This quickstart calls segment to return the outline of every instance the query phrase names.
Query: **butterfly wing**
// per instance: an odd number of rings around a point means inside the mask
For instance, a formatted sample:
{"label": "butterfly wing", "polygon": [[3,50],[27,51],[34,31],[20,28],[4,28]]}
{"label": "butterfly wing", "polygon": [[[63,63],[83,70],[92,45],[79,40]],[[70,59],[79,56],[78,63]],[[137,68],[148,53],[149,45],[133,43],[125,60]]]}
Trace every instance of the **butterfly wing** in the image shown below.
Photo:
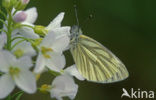
{"label": "butterfly wing", "polygon": [[71,52],[73,56],[74,60],[81,75],[89,81],[97,82],[102,83],[110,83],[120,81],[126,79],[129,75],[127,70],[124,64],[110,51],[98,42],[93,39],[88,37],[84,35],[80,35],[80,36],[76,44],[71,48]]}

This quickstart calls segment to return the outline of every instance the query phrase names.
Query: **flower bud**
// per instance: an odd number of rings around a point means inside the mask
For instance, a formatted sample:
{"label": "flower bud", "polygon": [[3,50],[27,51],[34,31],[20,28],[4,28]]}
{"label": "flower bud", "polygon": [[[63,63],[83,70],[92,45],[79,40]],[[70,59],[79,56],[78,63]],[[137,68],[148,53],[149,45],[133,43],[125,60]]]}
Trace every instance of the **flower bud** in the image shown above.
{"label": "flower bud", "polygon": [[48,31],[44,26],[36,25],[34,28],[34,32],[39,35],[41,36],[45,36],[48,32]]}
{"label": "flower bud", "polygon": [[44,84],[40,87],[39,91],[40,89],[40,92],[45,93],[49,92],[52,87],[51,85]]}
{"label": "flower bud", "polygon": [[31,1],[29,0],[22,0],[23,5],[24,4],[27,4]]}
{"label": "flower bud", "polygon": [[18,12],[14,15],[13,20],[18,23],[18,22],[22,22],[26,20],[27,16],[27,14],[23,11],[19,11],[21,12]]}
{"label": "flower bud", "polygon": [[3,0],[2,3],[3,7],[4,7],[11,10],[16,4],[18,1],[19,0]]}
{"label": "flower bud", "polygon": [[8,8],[9,8],[13,5],[11,5],[11,0],[3,0],[2,3],[3,7]]}
{"label": "flower bud", "polygon": [[14,7],[16,8],[14,9],[21,10],[25,9],[25,8],[29,2],[31,0],[19,0]]}

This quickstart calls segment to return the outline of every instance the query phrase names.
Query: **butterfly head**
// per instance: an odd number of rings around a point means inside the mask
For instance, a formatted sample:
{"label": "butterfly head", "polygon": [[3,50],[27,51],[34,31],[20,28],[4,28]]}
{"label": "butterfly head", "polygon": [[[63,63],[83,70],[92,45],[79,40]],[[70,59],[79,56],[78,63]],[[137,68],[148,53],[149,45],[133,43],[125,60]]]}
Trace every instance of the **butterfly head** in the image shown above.
{"label": "butterfly head", "polygon": [[75,25],[73,25],[71,29],[71,39],[76,38],[78,38],[81,34],[82,36],[82,31],[79,26]]}

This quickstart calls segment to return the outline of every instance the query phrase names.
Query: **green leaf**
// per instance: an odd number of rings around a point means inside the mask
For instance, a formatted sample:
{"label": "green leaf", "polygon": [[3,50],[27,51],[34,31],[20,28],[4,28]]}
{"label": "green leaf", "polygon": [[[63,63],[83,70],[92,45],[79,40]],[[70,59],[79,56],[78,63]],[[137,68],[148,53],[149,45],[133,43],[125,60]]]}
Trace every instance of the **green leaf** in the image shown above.
{"label": "green leaf", "polygon": [[60,73],[49,69],[48,72],[53,75],[56,76],[58,76],[62,74]]}

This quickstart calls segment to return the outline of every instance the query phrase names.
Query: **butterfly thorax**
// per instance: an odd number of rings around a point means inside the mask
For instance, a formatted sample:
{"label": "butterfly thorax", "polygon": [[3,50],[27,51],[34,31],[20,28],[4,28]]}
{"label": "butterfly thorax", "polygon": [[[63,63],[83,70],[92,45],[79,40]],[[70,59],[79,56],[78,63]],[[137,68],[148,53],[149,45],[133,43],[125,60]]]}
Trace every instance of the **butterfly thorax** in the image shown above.
{"label": "butterfly thorax", "polygon": [[72,47],[76,47],[74,46],[78,43],[80,35],[82,35],[82,32],[80,28],[78,27],[80,26],[75,25],[73,26],[72,26],[71,30],[71,34],[70,39],[71,37],[71,43],[70,43]]}

